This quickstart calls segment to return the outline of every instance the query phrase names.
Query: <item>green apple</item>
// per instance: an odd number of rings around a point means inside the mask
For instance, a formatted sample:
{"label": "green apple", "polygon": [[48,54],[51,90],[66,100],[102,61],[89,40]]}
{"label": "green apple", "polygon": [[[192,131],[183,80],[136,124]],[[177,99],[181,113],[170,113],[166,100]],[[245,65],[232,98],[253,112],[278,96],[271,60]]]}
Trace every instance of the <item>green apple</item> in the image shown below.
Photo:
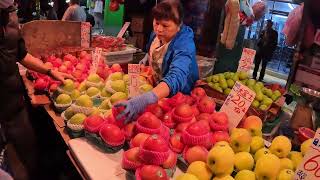
{"label": "green apple", "polygon": [[88,95],[82,95],[76,99],[76,105],[84,107],[93,107],[93,103],[91,99]]}
{"label": "green apple", "polygon": [[259,106],[259,109],[263,111],[264,111],[268,110],[268,106],[263,104]]}
{"label": "green apple", "polygon": [[122,80],[115,80],[110,82],[111,88],[117,92],[126,92],[126,83]]}
{"label": "green apple", "polygon": [[232,173],[234,165],[235,159],[235,155],[232,149],[227,145],[218,145],[220,146],[215,146],[209,151],[207,160],[207,164],[208,166],[214,174],[218,176],[221,175],[229,175]]}
{"label": "green apple", "polygon": [[123,77],[123,81],[125,81],[125,83],[129,83],[129,75],[128,74],[124,74]]}
{"label": "green apple", "polygon": [[65,118],[69,120],[75,113],[74,112],[70,106],[69,108],[67,108],[64,112],[64,114]]}
{"label": "green apple", "polygon": [[259,90],[256,94],[255,100],[256,99],[258,101],[262,101],[264,96],[262,92],[260,91]]}
{"label": "green apple", "polygon": [[261,89],[263,94],[266,94],[266,91],[269,89],[265,87],[264,87]]}
{"label": "green apple", "polygon": [[229,95],[231,91],[231,90],[232,89],[228,88],[224,90],[224,94],[227,95]]}
{"label": "green apple", "polygon": [[224,72],[223,74],[225,78],[226,79],[230,79],[230,72]]}
{"label": "green apple", "polygon": [[242,170],[236,174],[235,179],[236,180],[253,180],[257,179],[255,177],[255,173],[249,170]]}
{"label": "green apple", "polygon": [[252,102],[252,107],[258,108],[260,104],[259,101],[255,100]]}
{"label": "green apple", "polygon": [[232,79],[228,79],[227,82],[229,88],[232,88],[233,87],[235,83]]}
{"label": "green apple", "polygon": [[281,93],[279,90],[275,90],[273,93],[275,96],[280,97],[281,97],[282,94]]}
{"label": "green apple", "polygon": [[264,148],[265,144],[264,145],[264,140],[263,138],[258,136],[254,136],[252,139],[250,146],[250,151],[253,155],[254,154],[260,149]]}
{"label": "green apple", "polygon": [[253,91],[254,91],[254,86],[252,85],[247,85],[247,87]]}
{"label": "green apple", "polygon": [[99,75],[95,74],[90,74],[87,79],[89,82],[97,83],[101,82],[101,79]]}
{"label": "green apple", "polygon": [[218,83],[219,81],[219,75],[213,75],[211,76],[212,78],[212,82],[214,83]]}
{"label": "green apple", "polygon": [[256,85],[260,87],[261,90],[264,86],[265,85],[261,82],[257,82]]}
{"label": "green apple", "polygon": [[228,86],[227,82],[224,78],[219,80],[220,86],[223,90],[224,89],[228,88]]}
{"label": "green apple", "polygon": [[274,93],[271,97],[272,101],[276,101],[279,97],[275,94]]}
{"label": "green apple", "polygon": [[235,154],[235,170],[239,172],[239,171],[244,170],[252,170],[254,166],[254,159],[250,153],[246,152],[240,152]]}
{"label": "green apple", "polygon": [[106,99],[100,104],[99,109],[107,110],[110,109],[112,105],[111,104],[109,99]]}
{"label": "green apple", "polygon": [[261,92],[261,87],[258,85],[256,84],[252,87],[254,87],[254,91],[257,92]]}
{"label": "green apple", "polygon": [[116,103],[118,101],[122,100],[126,100],[127,98],[127,94],[123,92],[117,92],[113,94],[110,98],[110,100],[112,104]]}
{"label": "green apple", "polygon": [[72,102],[72,100],[70,96],[66,94],[60,94],[56,99],[56,103],[59,104],[68,104]]}
{"label": "green apple", "polygon": [[74,115],[73,115],[69,121],[72,125],[73,124],[79,125],[83,123],[86,117],[86,115],[82,113],[78,113]]}
{"label": "green apple", "polygon": [[256,82],[257,81],[253,79],[249,79],[247,82],[248,87],[249,86],[253,86],[254,88],[254,86]]}
{"label": "green apple", "polygon": [[251,134],[246,129],[242,128],[236,128],[232,130],[231,133],[230,140],[231,138],[230,144],[232,148],[235,153],[244,151],[244,152],[248,150],[250,147],[250,146],[252,139]]}
{"label": "green apple", "polygon": [[258,161],[256,163],[255,169],[254,171],[258,180],[266,180],[266,179],[270,180],[274,180],[277,178],[278,174],[280,171],[280,161],[278,157],[272,154],[268,154],[258,159]]}
{"label": "green apple", "polygon": [[123,73],[121,72],[114,72],[116,73],[112,73],[110,76],[110,78],[112,81],[119,80],[123,80]]}
{"label": "green apple", "polygon": [[71,94],[72,95],[70,95],[72,100],[76,100],[81,94],[79,90],[75,89],[74,89]]}
{"label": "green apple", "polygon": [[245,72],[241,71],[243,72],[239,72],[239,79],[242,80],[248,79],[248,74],[249,73]]}
{"label": "green apple", "polygon": [[243,83],[242,84],[246,85],[248,80],[249,79],[247,79],[239,81]]}
{"label": "green apple", "polygon": [[273,93],[271,89],[267,89],[265,93],[265,95],[268,95],[266,96],[271,97]]}
{"label": "green apple", "polygon": [[139,87],[140,92],[145,93],[151,91],[153,88],[153,86],[149,84],[144,84]]}
{"label": "green apple", "polygon": [[103,88],[101,91],[101,94],[99,94],[103,97],[111,97],[112,94],[105,89],[107,88]]}
{"label": "green apple", "polygon": [[234,82],[239,81],[239,77],[238,74],[234,73],[236,74],[232,77],[232,79]]}
{"label": "green apple", "polygon": [[278,136],[273,139],[270,147],[269,148],[270,151],[274,154],[280,158],[284,158],[288,156],[289,152],[291,151],[292,145],[290,139],[289,139],[285,136]]}
{"label": "green apple", "polygon": [[212,82],[212,76],[208,76],[207,78],[206,76],[206,81],[207,83]]}
{"label": "green apple", "polygon": [[294,171],[293,171],[290,169],[284,169],[282,170],[281,170],[277,178],[277,180],[292,180],[294,177]]}
{"label": "green apple", "polygon": [[268,106],[270,106],[273,102],[271,98],[265,98],[262,100],[262,104]]}
{"label": "green apple", "polygon": [[65,79],[63,86],[63,90],[68,91],[66,92],[70,92],[75,89],[75,85],[73,81],[69,79],[67,79],[66,81]]}
{"label": "green apple", "polygon": [[212,82],[208,82],[208,86],[212,88],[213,90],[214,88],[214,83]]}
{"label": "green apple", "polygon": [[97,88],[95,87],[91,87],[87,89],[86,94],[91,97],[99,94],[100,92],[101,91]]}

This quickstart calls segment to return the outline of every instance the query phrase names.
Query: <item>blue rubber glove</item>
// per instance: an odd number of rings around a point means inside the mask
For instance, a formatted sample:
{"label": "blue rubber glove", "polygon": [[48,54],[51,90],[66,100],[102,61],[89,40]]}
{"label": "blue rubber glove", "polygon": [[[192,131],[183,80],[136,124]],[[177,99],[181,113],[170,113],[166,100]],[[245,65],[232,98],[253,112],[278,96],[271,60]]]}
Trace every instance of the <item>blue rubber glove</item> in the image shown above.
{"label": "blue rubber glove", "polygon": [[150,91],[151,92],[148,92],[139,96],[134,97],[131,99],[125,102],[122,102],[115,105],[115,107],[119,107],[124,106],[125,108],[116,118],[117,120],[122,118],[122,117],[126,116],[125,124],[135,119],[139,113],[143,112],[147,105],[156,103],[158,101],[158,97],[157,96],[154,92]]}
{"label": "blue rubber glove", "polygon": [[148,53],[147,53],[142,60],[139,61],[139,64],[141,65],[143,65],[141,64],[146,65],[147,61],[148,61],[149,57]]}

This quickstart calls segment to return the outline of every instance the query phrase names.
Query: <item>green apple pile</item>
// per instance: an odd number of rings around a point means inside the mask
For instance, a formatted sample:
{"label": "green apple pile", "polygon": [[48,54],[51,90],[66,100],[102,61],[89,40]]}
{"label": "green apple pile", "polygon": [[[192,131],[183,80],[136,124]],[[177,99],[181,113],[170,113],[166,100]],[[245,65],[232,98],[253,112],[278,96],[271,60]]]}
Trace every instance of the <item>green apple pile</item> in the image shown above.
{"label": "green apple pile", "polygon": [[301,144],[301,152],[291,151],[291,141],[285,136],[278,136],[274,138],[269,148],[265,147],[265,141],[261,136],[262,122],[258,117],[251,117],[249,116],[243,124],[241,128],[236,128],[231,131],[230,142],[222,141],[216,143],[209,152],[206,163],[200,161],[196,161],[190,164],[186,173],[176,178],[178,180],[186,179],[183,177],[191,177],[196,180],[222,179],[249,180],[289,180],[293,179],[294,172],[302,160],[304,155],[312,143],[312,139],[310,139]]}
{"label": "green apple pile", "polygon": [[258,108],[264,111],[268,109],[271,105],[274,102],[279,99],[282,95],[280,91],[278,90],[273,91],[270,89],[266,88],[264,84],[253,79],[249,79],[248,73],[244,72],[227,72],[223,73],[212,75],[206,78],[206,80],[209,86],[217,91],[218,91],[227,95],[229,94],[232,88],[236,81],[240,81],[240,82],[248,87],[256,93],[256,97],[252,104],[253,107]]}

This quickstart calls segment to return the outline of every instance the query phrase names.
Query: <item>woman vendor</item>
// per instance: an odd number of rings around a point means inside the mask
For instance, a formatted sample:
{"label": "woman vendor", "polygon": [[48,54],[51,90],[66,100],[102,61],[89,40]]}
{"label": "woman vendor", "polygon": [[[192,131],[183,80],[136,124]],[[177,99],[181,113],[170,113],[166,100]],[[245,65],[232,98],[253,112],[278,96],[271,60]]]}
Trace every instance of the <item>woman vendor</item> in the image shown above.
{"label": "woman vendor", "polygon": [[165,0],[155,6],[152,11],[153,21],[153,27],[154,31],[151,35],[151,37],[147,46],[149,58],[149,64],[152,68],[154,73],[153,75],[158,84],[152,91],[130,99],[128,101],[117,104],[116,107],[124,106],[125,110],[120,113],[117,118],[119,119],[126,115],[126,122],[134,120],[138,114],[144,110],[147,105],[155,103],[160,99],[170,96],[172,96],[179,92],[186,94],[190,93],[195,83],[199,79],[198,68],[196,60],[196,51],[193,32],[191,28],[183,24],[183,9],[179,1]]}

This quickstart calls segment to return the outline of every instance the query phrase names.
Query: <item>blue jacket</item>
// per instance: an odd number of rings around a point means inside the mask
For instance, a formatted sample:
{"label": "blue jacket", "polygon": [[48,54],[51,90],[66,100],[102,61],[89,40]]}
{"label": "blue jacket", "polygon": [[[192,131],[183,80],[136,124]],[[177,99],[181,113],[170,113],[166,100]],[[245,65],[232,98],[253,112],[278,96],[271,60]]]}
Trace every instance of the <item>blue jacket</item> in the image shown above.
{"label": "blue jacket", "polygon": [[[192,29],[186,25],[182,25],[180,30],[171,42],[164,57],[162,65],[162,71],[163,69],[162,75],[163,79],[161,81],[165,82],[169,86],[170,90],[170,96],[172,96],[179,92],[186,94],[190,94],[190,93],[193,88],[195,83],[199,78],[198,66],[196,60],[196,50],[194,42],[194,37]],[[149,51],[152,42],[156,36],[153,32],[150,37],[149,42],[147,45],[147,50]]]}

